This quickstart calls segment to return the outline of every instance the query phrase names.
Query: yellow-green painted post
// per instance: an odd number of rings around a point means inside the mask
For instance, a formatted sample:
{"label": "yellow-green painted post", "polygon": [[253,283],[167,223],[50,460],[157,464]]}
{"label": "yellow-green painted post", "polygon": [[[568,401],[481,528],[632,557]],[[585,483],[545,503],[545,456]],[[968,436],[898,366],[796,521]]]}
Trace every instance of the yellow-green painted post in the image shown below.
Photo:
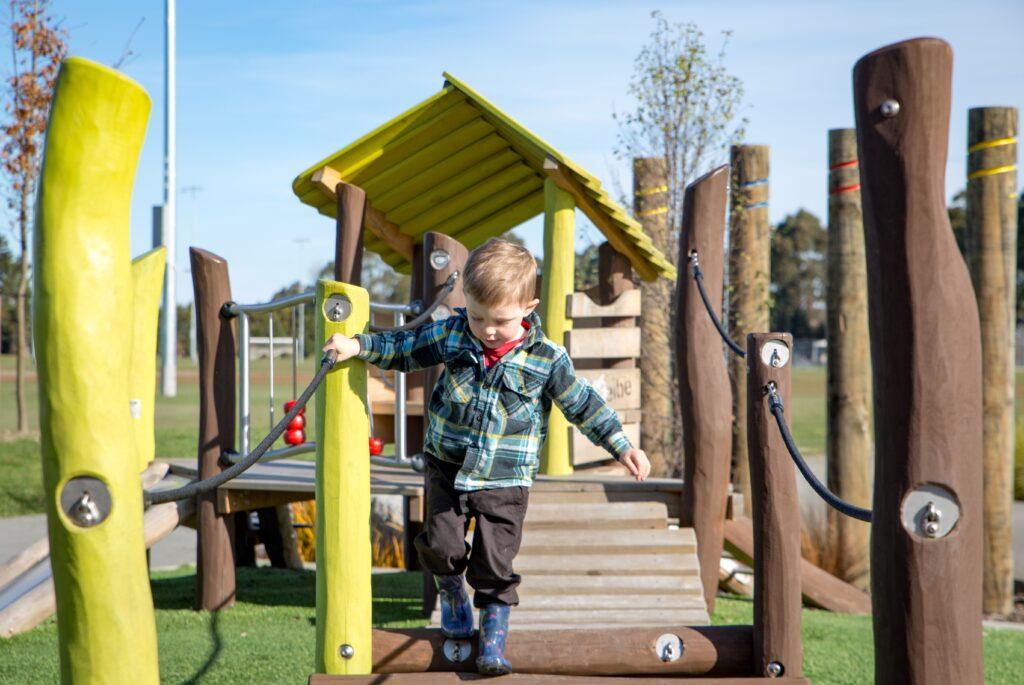
{"label": "yellow-green painted post", "polygon": [[158,321],[166,259],[166,248],[158,247],[135,258],[131,263],[133,298],[133,323],[131,361],[129,380],[130,411],[133,433],[140,472],[146,469],[155,457],[154,410],[156,391],[156,364],[158,329]]}
{"label": "yellow-green painted post", "polygon": [[[542,325],[545,336],[561,346],[565,343],[565,333],[572,328],[572,322],[566,313],[567,296],[573,292],[575,261],[574,238],[575,203],[571,195],[559,188],[553,179],[547,178],[544,185],[545,212],[544,231],[544,269],[542,281]],[[569,424],[557,407],[551,407],[547,436],[541,460],[541,472],[548,475],[567,475],[573,472],[569,451]]]}
{"label": "yellow-green painted post", "polygon": [[[370,674],[372,669],[372,631],[369,427],[366,403],[367,379],[365,361],[353,359],[336,364],[316,393],[316,432],[317,454],[316,479],[316,555],[317,563],[316,594],[316,672],[338,675]],[[323,341],[336,332],[350,336],[365,331],[369,317],[369,299],[367,291],[359,287],[325,279],[318,282],[316,305],[316,340]],[[345,318],[332,315],[337,298],[344,298],[341,311]]]}
{"label": "yellow-green painted post", "polygon": [[[132,352],[133,296],[130,251],[129,215],[132,187],[151,105],[148,95],[138,84],[110,68],[79,58],[69,58],[61,65],[51,109],[37,199],[34,238],[34,290],[33,317],[39,387],[42,467],[57,612],[61,678],[63,683],[155,683],[159,681],[155,622],[145,556],[142,495],[129,406],[129,358]],[[81,485],[71,504],[61,499]]]}

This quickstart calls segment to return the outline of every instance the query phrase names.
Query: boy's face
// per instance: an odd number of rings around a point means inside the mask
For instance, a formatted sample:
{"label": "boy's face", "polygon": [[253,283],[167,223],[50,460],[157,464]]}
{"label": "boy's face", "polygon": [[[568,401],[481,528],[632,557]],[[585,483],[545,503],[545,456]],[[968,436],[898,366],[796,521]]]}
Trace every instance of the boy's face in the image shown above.
{"label": "boy's face", "polygon": [[497,305],[483,305],[466,293],[468,321],[471,332],[482,344],[489,348],[496,348],[521,336],[521,321],[532,312],[539,303],[538,298],[524,304],[514,303],[504,303]]}

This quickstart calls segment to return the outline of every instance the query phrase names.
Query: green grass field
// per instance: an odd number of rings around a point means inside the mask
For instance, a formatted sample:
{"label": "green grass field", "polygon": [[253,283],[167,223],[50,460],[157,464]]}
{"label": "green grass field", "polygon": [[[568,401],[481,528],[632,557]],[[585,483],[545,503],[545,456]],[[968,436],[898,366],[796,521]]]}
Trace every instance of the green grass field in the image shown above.
{"label": "green grass field", "polygon": [[[313,669],[315,640],[314,573],[268,569],[238,569],[238,602],[234,608],[215,614],[190,610],[194,573],[188,570],[153,574],[153,587],[158,631],[161,680],[165,683],[235,684],[240,682],[302,684]],[[873,649],[870,618],[834,615],[810,609],[803,611],[804,673],[815,683],[838,685],[861,685],[872,681]],[[0,683],[45,684],[57,682],[59,675],[56,648],[56,622],[51,618],[43,626],[0,643]],[[376,574],[373,579],[373,624],[383,627],[409,627],[426,625],[419,611],[421,582],[419,573]],[[1018,685],[1024,665],[1024,633],[1001,630],[985,630],[985,682],[991,685]],[[744,597],[723,597],[718,600],[714,624],[749,624],[752,620],[752,602]]]}

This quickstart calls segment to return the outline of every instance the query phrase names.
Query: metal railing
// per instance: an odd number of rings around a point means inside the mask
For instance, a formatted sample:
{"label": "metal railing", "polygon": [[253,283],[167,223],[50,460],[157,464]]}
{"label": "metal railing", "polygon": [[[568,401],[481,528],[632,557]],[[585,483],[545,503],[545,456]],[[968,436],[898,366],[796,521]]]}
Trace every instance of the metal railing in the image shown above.
{"label": "metal railing", "polygon": [[[300,339],[304,334],[304,305],[315,303],[315,291],[307,291],[265,302],[249,304],[226,302],[222,310],[225,316],[239,319],[238,363],[239,385],[238,418],[239,433],[238,452],[225,455],[226,462],[235,463],[250,450],[251,428],[251,413],[250,392],[251,386],[250,315],[268,314],[269,348],[269,425],[274,426],[275,406],[274,352],[274,326],[273,313],[293,307],[292,376],[292,396],[297,395],[298,358],[301,354]],[[374,462],[396,465],[407,465],[412,461],[408,452],[406,423],[407,417],[407,387],[405,373],[395,371],[394,448],[394,458],[375,457]],[[423,304],[417,301],[406,304],[370,302],[370,310],[393,313],[395,328],[406,325],[406,315],[419,316],[424,310]],[[315,452],[316,442],[308,441],[303,444],[267,451],[259,461],[273,461]],[[368,403],[367,410],[372,420],[372,408]]]}

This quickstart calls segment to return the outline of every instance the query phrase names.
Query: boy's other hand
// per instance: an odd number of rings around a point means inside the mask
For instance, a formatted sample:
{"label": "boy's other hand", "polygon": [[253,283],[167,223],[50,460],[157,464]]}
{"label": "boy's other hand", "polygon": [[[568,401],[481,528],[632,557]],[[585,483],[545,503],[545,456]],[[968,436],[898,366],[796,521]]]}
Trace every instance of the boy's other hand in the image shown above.
{"label": "boy's other hand", "polygon": [[360,350],[360,342],[354,338],[351,338],[339,333],[334,333],[328,340],[321,351],[325,353],[334,349],[337,353],[337,362],[340,363],[357,355]]}
{"label": "boy's other hand", "polygon": [[637,481],[644,481],[648,477],[651,468],[650,463],[644,451],[636,448],[630,448],[621,456],[620,461],[627,468]]}

